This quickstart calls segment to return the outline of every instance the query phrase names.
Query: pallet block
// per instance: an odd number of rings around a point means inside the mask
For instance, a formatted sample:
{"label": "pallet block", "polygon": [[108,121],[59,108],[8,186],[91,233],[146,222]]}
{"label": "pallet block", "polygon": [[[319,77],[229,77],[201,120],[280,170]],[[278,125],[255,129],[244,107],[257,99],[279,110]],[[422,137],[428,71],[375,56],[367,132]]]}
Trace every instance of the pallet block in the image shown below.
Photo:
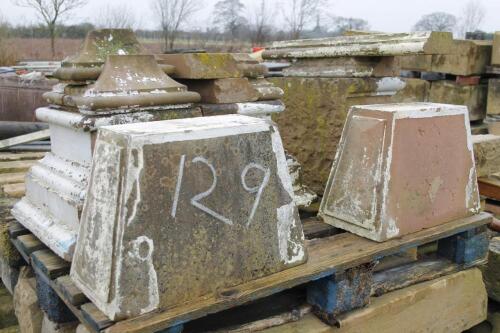
{"label": "pallet block", "polygon": [[[313,307],[315,314],[326,322],[333,325],[337,323],[339,315],[367,305],[372,292],[373,278],[373,272],[376,262],[364,264],[310,283],[307,289],[307,300]],[[439,274],[451,270],[458,270],[460,265],[464,268],[469,267],[485,260],[487,254],[489,239],[486,226],[481,226],[438,240],[438,246],[437,253],[441,258],[449,260],[449,262],[438,262],[430,265],[432,270],[428,268],[412,270],[413,276],[408,274],[401,274],[405,280],[397,279],[385,285],[375,287],[376,293],[380,294],[384,291],[393,290],[406,281],[415,281],[415,275],[421,281],[427,279],[426,274]],[[393,271],[392,277],[398,277],[397,271]],[[379,283],[388,281],[378,279]]]}

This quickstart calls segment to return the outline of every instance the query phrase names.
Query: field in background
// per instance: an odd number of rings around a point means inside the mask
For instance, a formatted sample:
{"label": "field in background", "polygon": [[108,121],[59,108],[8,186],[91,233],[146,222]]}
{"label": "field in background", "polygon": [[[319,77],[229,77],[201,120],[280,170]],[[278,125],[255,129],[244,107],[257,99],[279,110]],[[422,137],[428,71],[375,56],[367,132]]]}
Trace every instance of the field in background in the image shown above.
{"label": "field in background", "polygon": [[[51,60],[50,39],[34,39],[12,38],[5,41],[5,46],[17,59],[17,61],[28,60]],[[227,41],[204,41],[192,39],[184,39],[178,41],[175,46],[176,49],[205,49],[208,51],[221,51],[244,52],[250,52],[252,46],[248,43],[243,43],[239,41],[233,44]],[[68,56],[77,53],[82,43],[82,39],[56,39],[56,47],[57,55],[55,60],[61,60]],[[163,44],[162,40],[149,39],[140,41],[149,53],[162,53],[163,48]]]}

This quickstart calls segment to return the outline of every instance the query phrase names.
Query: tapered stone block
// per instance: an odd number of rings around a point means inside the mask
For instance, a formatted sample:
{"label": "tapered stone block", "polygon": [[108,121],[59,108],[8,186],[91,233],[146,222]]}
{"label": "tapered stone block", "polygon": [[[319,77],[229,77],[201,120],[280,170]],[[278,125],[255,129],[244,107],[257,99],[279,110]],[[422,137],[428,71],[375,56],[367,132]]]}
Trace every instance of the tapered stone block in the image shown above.
{"label": "tapered stone block", "polygon": [[320,214],[327,223],[377,241],[383,241],[478,213],[480,207],[467,107],[429,103],[377,105],[353,106],[349,113],[320,209]]}
{"label": "tapered stone block", "polygon": [[228,115],[203,118],[103,127],[97,138],[91,179],[84,207],[75,255],[71,269],[71,278],[98,308],[112,319],[134,316],[160,308],[173,307],[184,302],[195,302],[201,297],[303,263],[306,259],[302,228],[293,199],[293,190],[280,137],[277,128],[265,120],[237,115]]}

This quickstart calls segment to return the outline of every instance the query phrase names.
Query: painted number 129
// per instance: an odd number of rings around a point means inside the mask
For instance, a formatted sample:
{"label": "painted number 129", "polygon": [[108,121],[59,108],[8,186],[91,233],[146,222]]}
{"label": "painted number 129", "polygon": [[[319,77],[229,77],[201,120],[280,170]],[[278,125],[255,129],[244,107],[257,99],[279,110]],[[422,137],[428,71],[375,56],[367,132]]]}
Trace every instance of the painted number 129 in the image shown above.
{"label": "painted number 129", "polygon": [[[256,163],[251,163],[246,165],[241,174],[241,184],[246,191],[250,193],[255,193],[255,198],[246,226],[250,225],[254,217],[256,210],[259,205],[262,194],[269,181],[270,175],[270,170]],[[212,183],[209,189],[194,196],[190,199],[190,204],[217,219],[229,225],[233,225],[233,221],[199,202],[210,195],[215,189],[217,185],[217,175],[214,167],[205,157],[198,156],[193,159],[191,163],[201,163],[205,165],[210,169],[212,176]],[[177,210],[178,203],[181,186],[184,173],[186,156],[182,154],[179,164],[179,168],[176,186],[171,211],[171,216],[175,219]],[[253,169],[261,170],[264,174],[261,184],[257,186],[251,187],[246,183],[246,177],[248,172]]]}

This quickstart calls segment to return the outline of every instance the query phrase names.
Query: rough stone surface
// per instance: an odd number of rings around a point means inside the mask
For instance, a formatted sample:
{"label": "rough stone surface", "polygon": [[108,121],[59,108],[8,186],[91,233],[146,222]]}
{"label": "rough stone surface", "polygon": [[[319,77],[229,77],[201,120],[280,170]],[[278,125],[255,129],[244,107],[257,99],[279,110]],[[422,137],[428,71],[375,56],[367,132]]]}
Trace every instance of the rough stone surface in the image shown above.
{"label": "rough stone surface", "polygon": [[500,115],[500,79],[491,79],[490,78],[488,87],[487,108],[487,114],[490,115]]}
{"label": "rough stone surface", "polygon": [[236,115],[104,127],[100,130],[95,149],[92,176],[82,216],[78,242],[71,269],[71,276],[77,285],[98,308],[113,319],[137,315],[160,308],[173,307],[184,302],[195,302],[201,297],[303,263],[306,259],[302,229],[297,209],[293,201],[293,190],[279,133],[275,126],[261,119]]}
{"label": "rough stone surface", "polygon": [[320,208],[320,215],[325,222],[376,241],[383,241],[478,213],[480,205],[469,120],[465,106],[427,103],[407,103],[354,106],[350,110]]}
{"label": "rough stone surface", "polygon": [[88,329],[87,328],[87,327],[82,324],[79,324],[76,329],[76,333],[93,333]]}
{"label": "rough stone surface", "polygon": [[490,134],[488,135],[473,135],[472,138],[474,149],[475,162],[477,171],[477,177],[488,177],[496,173],[500,173],[500,136]]}
{"label": "rough stone surface", "polygon": [[500,136],[500,119],[498,120],[495,119],[487,123],[488,131],[489,134]]}
{"label": "rough stone surface", "polygon": [[77,331],[78,322],[64,323],[64,324],[52,322],[45,314],[42,323],[41,333],[76,333]]}
{"label": "rough stone surface", "polygon": [[467,106],[469,113],[469,119],[472,121],[481,120],[485,118],[486,114],[486,106],[488,90],[488,85],[484,84],[472,85],[466,85],[466,86],[458,84],[452,81],[441,80],[443,81],[435,81],[431,83],[431,87],[429,91],[429,96],[428,101],[430,102],[447,104],[462,105]]}
{"label": "rough stone surface", "polygon": [[160,54],[154,55],[159,64],[166,64],[175,66],[175,73],[172,74],[172,77],[180,79],[210,79],[233,78],[243,77],[243,72],[239,69],[238,64],[234,57],[229,53],[190,53],[186,54]]}
{"label": "rough stone surface", "polygon": [[184,83],[190,90],[200,94],[202,103],[222,104],[227,103],[240,103],[256,101],[259,99],[259,95],[257,91],[249,81],[247,78],[225,78],[227,79],[205,80],[184,80],[180,82]]}
{"label": "rough stone surface", "polygon": [[488,292],[488,296],[495,301],[500,302],[500,241],[500,237],[493,237],[490,241],[488,256],[488,263],[482,267],[483,273],[483,278]]}
{"label": "rough stone surface", "polygon": [[44,316],[43,312],[38,305],[38,299],[36,289],[36,282],[33,273],[29,267],[22,267],[19,281],[16,286],[14,294],[14,303],[15,313],[18,319],[20,331],[23,333],[41,333],[42,321]]}
{"label": "rough stone surface", "polygon": [[492,49],[492,41],[457,40],[453,40],[453,46],[450,53],[446,53],[447,50],[440,54],[430,55],[419,55],[403,57],[400,60],[402,69],[424,72],[434,72],[466,76],[484,74],[486,71],[486,67],[490,65]]}
{"label": "rough stone surface", "polygon": [[280,129],[284,144],[286,150],[297,159],[303,167],[303,178],[304,184],[310,187],[316,194],[322,195],[327,181],[331,166],[342,131],[349,107],[355,105],[400,102],[408,102],[425,101],[429,82],[417,79],[407,79],[387,78],[381,79],[341,78],[337,79],[317,78],[302,78],[289,77],[285,78],[270,78],[269,80],[285,92],[283,100],[286,106],[286,112],[273,116]]}
{"label": "rough stone surface", "polygon": [[7,289],[12,295],[14,293],[14,289],[18,281],[20,272],[18,267],[11,266],[8,262],[3,259],[5,258],[0,258],[1,278],[4,285]]}
{"label": "rough stone surface", "polygon": [[[8,328],[15,326],[18,324],[14,309],[13,300],[12,296],[7,289],[2,286],[0,288],[0,328]],[[2,330],[0,329],[0,333]]]}
{"label": "rough stone surface", "polygon": [[493,44],[492,60],[491,63],[494,66],[500,66],[500,32],[495,32]]}

